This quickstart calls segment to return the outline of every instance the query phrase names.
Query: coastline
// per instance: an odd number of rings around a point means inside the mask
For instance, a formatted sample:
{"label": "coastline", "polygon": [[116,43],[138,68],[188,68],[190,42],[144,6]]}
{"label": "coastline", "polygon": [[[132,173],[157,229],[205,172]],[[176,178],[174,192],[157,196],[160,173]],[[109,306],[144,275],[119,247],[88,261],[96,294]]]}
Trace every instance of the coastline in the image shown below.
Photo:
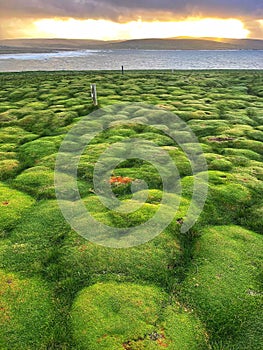
{"label": "coastline", "polygon": [[168,38],[164,39],[150,38],[144,39],[135,39],[123,41],[111,41],[68,39],[20,39],[0,40],[0,54],[6,53],[10,54],[21,53],[45,53],[66,51],[89,50],[171,50],[251,50],[263,50],[263,40],[255,39],[230,39],[218,40],[218,38],[187,38]]}
{"label": "coastline", "polygon": [[153,48],[149,48],[145,49],[141,48],[107,48],[103,47],[99,48],[80,48],[76,49],[72,48],[54,49],[46,48],[4,48],[0,47],[0,56],[2,55],[15,54],[13,55],[20,54],[47,54],[54,53],[73,52],[93,50],[96,51],[154,51],[191,51],[205,51],[222,52],[227,51],[225,52],[246,51],[263,51],[263,47],[261,49],[249,48],[251,49],[237,48],[228,48],[202,49],[178,49],[180,48],[171,49],[159,48],[161,49]]}

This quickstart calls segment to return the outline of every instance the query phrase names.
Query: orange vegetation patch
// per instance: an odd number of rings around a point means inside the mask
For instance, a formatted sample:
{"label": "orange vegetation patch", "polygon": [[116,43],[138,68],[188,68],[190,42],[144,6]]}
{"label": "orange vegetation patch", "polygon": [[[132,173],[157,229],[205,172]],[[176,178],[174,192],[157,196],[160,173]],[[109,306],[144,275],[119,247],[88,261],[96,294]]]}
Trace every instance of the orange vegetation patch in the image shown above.
{"label": "orange vegetation patch", "polygon": [[140,347],[141,344],[143,348],[144,341],[148,339],[149,341],[149,339],[154,342],[157,345],[160,347],[167,348],[169,345],[164,334],[164,329],[162,329],[160,333],[154,332],[150,334],[149,334],[142,338],[138,338],[137,340],[129,341],[127,342],[122,344],[123,348],[126,350],[131,350],[136,348],[136,349]]}
{"label": "orange vegetation patch", "polygon": [[131,178],[127,177],[116,176],[118,177],[111,177],[110,182],[110,184],[118,185],[127,184],[131,183],[133,180]]}
{"label": "orange vegetation patch", "polygon": [[168,347],[168,344],[163,341],[165,340],[161,339],[158,339],[157,342],[159,346],[164,347]]}

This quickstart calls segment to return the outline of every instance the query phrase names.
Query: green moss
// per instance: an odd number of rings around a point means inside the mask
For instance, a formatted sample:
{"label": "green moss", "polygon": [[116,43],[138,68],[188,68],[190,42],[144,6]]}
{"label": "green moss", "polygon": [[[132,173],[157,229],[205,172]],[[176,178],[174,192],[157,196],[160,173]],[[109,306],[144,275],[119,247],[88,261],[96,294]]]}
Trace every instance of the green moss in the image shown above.
{"label": "green moss", "polygon": [[225,172],[213,170],[209,170],[208,172],[209,178],[209,184],[214,185],[228,184],[234,179],[233,175],[230,174]]}
{"label": "green moss", "polygon": [[[189,200],[182,200],[180,207],[175,214],[174,222],[159,236],[144,245],[128,249],[111,249],[98,246],[85,241],[75,234],[72,234],[67,241],[68,251],[65,257],[65,265],[70,266],[74,269],[84,270],[89,269],[95,281],[107,279],[119,280],[136,280],[141,281],[145,280],[162,285],[177,283],[174,276],[169,282],[168,277],[172,271],[172,267],[180,259],[180,245],[177,237],[179,232],[180,225],[176,221],[184,218],[189,207]],[[162,198],[162,191],[150,190],[147,202],[152,204],[144,205],[142,209],[129,215],[130,221],[125,220],[125,215],[110,212],[106,209],[96,196],[88,196],[84,201],[88,210],[96,219],[109,225],[120,226],[134,225],[134,224],[145,220],[145,212],[152,217]],[[146,194],[143,191],[136,193],[136,197],[144,199]],[[171,194],[169,199],[178,201],[178,197]],[[122,206],[128,205],[126,201],[123,201]],[[76,267],[70,262],[75,261]],[[155,254],[150,254],[153,249]],[[135,201],[131,203],[137,204]],[[168,207],[167,210],[172,210]]]}
{"label": "green moss", "polygon": [[19,168],[19,164],[18,160],[14,159],[7,159],[5,160],[0,160],[0,180],[7,180],[15,176]]}
{"label": "green moss", "polygon": [[[150,164],[145,164],[139,167],[125,168],[116,168],[113,175],[115,176],[128,177],[134,180],[144,180],[147,184],[150,189],[158,189],[162,188],[162,181],[160,176],[157,172],[155,168]],[[124,191],[123,195],[128,193],[125,191],[126,187],[124,187],[123,186]],[[122,187],[119,188],[121,191]]]}
{"label": "green moss", "polygon": [[105,207],[98,197],[94,195],[90,195],[89,197],[83,198],[83,200],[88,211],[92,213],[99,213],[106,212],[108,211],[107,207]]}
{"label": "green moss", "polygon": [[16,157],[16,153],[14,152],[1,152],[0,150],[0,161],[10,159],[15,159]]}
{"label": "green moss", "polygon": [[4,144],[0,144],[0,151],[3,152],[12,152],[16,151],[16,144],[10,143],[6,143]]}
{"label": "green moss", "polygon": [[[176,350],[183,349],[193,350],[205,348],[204,336],[202,332],[202,326],[196,320],[194,316],[178,307],[169,307],[163,313],[161,305],[167,301],[167,295],[157,288],[150,286],[144,286],[126,283],[126,284],[107,283],[103,284],[96,284],[82,291],[74,302],[72,310],[72,320],[74,332],[74,336],[80,349],[92,348],[93,349],[120,349],[124,348],[133,349],[156,349],[163,347]],[[179,326],[184,322],[184,327]]]}
{"label": "green moss", "polygon": [[[158,345],[147,333],[144,339],[128,339],[117,348],[140,349],[153,349],[167,346],[168,349],[203,349],[203,328],[191,309],[196,310],[207,328],[206,338],[211,338],[211,342],[204,345],[204,349],[258,350],[258,320],[247,298],[258,298],[260,290],[256,284],[260,269],[256,253],[261,244],[257,235],[234,226],[220,228],[215,225],[237,224],[262,234],[263,169],[262,164],[262,75],[260,71],[224,72],[215,71],[185,72],[128,72],[123,76],[117,72],[60,72],[12,73],[0,74],[0,153],[1,177],[7,183],[31,194],[38,200],[49,198],[36,204],[31,197],[2,184],[0,188],[3,194],[0,223],[2,239],[0,259],[1,266],[7,270],[19,272],[23,276],[42,276],[47,282],[56,302],[57,312],[54,339],[31,346],[17,342],[18,349],[87,349],[86,338],[77,345],[71,338],[71,328],[66,324],[70,318],[68,313],[77,292],[92,284],[104,282],[107,286],[123,283],[126,294],[127,284],[142,287],[149,283],[154,289],[165,288],[172,305],[163,305],[156,313],[158,319],[154,326],[157,333],[165,332],[165,338],[159,338],[162,343]],[[137,192],[132,201],[131,184],[113,186],[113,191],[120,201],[120,208],[137,209],[129,215],[108,211],[94,194],[93,168],[99,157],[111,144],[132,137],[151,140],[169,154],[180,172],[183,198],[173,221],[159,236],[140,246],[127,249],[111,249],[90,243],[69,228],[54,199],[53,175],[57,152],[64,136],[80,120],[89,115],[88,122],[75,139],[68,143],[68,148],[78,150],[88,133],[101,123],[88,113],[94,110],[89,92],[91,82],[97,82],[99,106],[106,106],[109,113],[103,118],[104,126],[109,128],[97,136],[84,151],[78,169],[80,193],[87,208],[96,219],[112,226],[130,226],[139,224],[152,217],[160,206],[163,188],[161,177],[151,164],[137,159],[129,159],[116,167],[112,175],[146,181],[150,190]],[[173,128],[167,115],[167,111],[174,113],[187,122],[198,137],[208,162],[209,176],[209,192],[205,207],[196,225],[185,236],[179,233],[192,199],[194,178],[187,157],[166,133]],[[197,149],[186,131],[177,130],[172,136],[180,139],[191,153]],[[109,104],[128,101],[155,104],[160,110],[153,112],[134,104],[122,104],[121,109]],[[108,159],[109,163],[128,153],[120,146],[114,155]],[[182,304],[174,304],[173,297],[179,294],[182,285]],[[129,120],[133,116],[133,123],[120,126],[120,121]],[[166,174],[172,182],[175,176],[168,168]],[[178,196],[170,194],[169,198],[174,202],[178,201]],[[137,205],[146,199],[146,203],[139,210]],[[171,209],[164,210],[164,221]],[[200,278],[199,282],[189,282],[191,278]],[[135,328],[136,321],[125,322]],[[153,124],[149,128],[138,122]],[[198,247],[198,236],[204,232]],[[110,303],[99,310],[109,309]],[[141,235],[149,235],[146,229]],[[260,309],[256,301],[254,309]],[[103,343],[95,343],[101,349]],[[256,330],[251,331],[253,322]],[[249,292],[243,293],[245,286]]]}
{"label": "green moss", "polygon": [[168,306],[164,312],[164,316],[165,332],[168,341],[159,342],[159,348],[166,344],[169,345],[165,348],[172,350],[197,350],[206,349],[209,347],[205,329],[192,310],[187,309],[178,303],[175,305]]}
{"label": "green moss", "polygon": [[25,116],[18,121],[19,126],[30,132],[32,132],[41,135],[50,135],[54,134],[56,129],[63,126],[67,125],[68,122],[67,119],[61,118],[55,114],[55,112],[51,110],[39,110],[41,111],[36,110]]}
{"label": "green moss", "polygon": [[[156,213],[159,208],[155,205],[146,203],[142,205],[140,209],[137,209],[141,203],[136,201],[125,201],[124,199],[118,209],[123,211],[127,210],[131,210],[133,212],[129,214],[123,214],[120,212],[112,212],[106,215],[110,218],[112,227],[132,227],[137,226],[147,221],[153,217]],[[166,209],[169,210],[169,208]]]}
{"label": "green moss", "polygon": [[55,168],[56,161],[57,157],[57,153],[42,157],[40,160],[37,160],[37,164],[39,167],[43,167],[48,168],[52,170],[56,169]]}
{"label": "green moss", "polygon": [[254,140],[260,141],[263,142],[263,132],[259,130],[251,129],[249,130],[248,130],[246,134],[247,134],[248,137]]}
{"label": "green moss", "polygon": [[241,148],[248,150],[256,152],[262,155],[263,155],[263,146],[262,142],[253,140],[237,140],[234,144],[236,148],[243,149]]}
{"label": "green moss", "polygon": [[238,124],[233,127],[227,130],[227,135],[235,137],[239,137],[244,136],[250,131],[253,131],[253,127],[249,125],[242,125]]}
{"label": "green moss", "polygon": [[251,175],[255,176],[258,180],[263,181],[263,171],[262,162],[252,161],[251,161],[249,165],[248,171]]}
{"label": "green moss", "polygon": [[195,264],[192,268],[182,287],[182,294],[188,304],[197,308],[202,319],[206,324],[215,344],[223,344],[222,348],[241,349],[251,349],[260,350],[262,342],[262,334],[261,329],[262,321],[262,313],[258,312],[262,301],[262,295],[260,291],[259,269],[262,263],[262,242],[261,237],[251,232],[236,226],[222,226],[220,227],[211,227],[205,230],[203,235],[196,245],[194,254]]}
{"label": "green moss", "polygon": [[[136,281],[143,284],[146,281],[162,286],[166,285],[170,288],[176,284],[177,280],[174,276],[172,280],[169,280],[174,264],[180,260],[180,249],[178,241],[174,236],[174,234],[167,231],[150,242],[140,246],[128,249],[114,249],[98,246],[83,239],[72,233],[69,238],[65,243],[67,248],[65,256],[63,258],[64,265],[72,276],[78,275],[83,276],[89,271],[90,277],[94,282],[103,281]],[[153,249],[155,253],[152,254]]]}
{"label": "green moss", "polygon": [[46,103],[42,102],[32,102],[27,104],[27,108],[31,108],[35,110],[44,110],[49,106]]}
{"label": "green moss", "polygon": [[18,176],[16,178],[13,183],[16,188],[20,190],[28,193],[32,195],[38,199],[43,198],[55,198],[54,177],[54,173],[50,169],[43,167],[38,167],[30,168],[23,172]]}
{"label": "green moss", "polygon": [[1,129],[0,132],[0,143],[10,143],[17,144],[21,142],[22,140],[26,140],[27,137],[34,137],[34,135],[31,136],[30,134],[21,128],[14,126],[10,127],[6,127]]}
{"label": "green moss", "polygon": [[[59,273],[61,273],[61,279],[63,276],[64,270],[59,271],[58,261],[60,257],[60,245],[70,229],[61,212],[56,201],[48,200],[50,201],[41,201],[31,208],[30,215],[24,215],[21,220],[17,222],[9,236],[9,241],[1,258],[1,265],[10,270],[19,272],[27,277],[41,274],[49,279],[49,281],[57,280]],[[21,209],[19,206],[20,212],[21,214]]]}
{"label": "green moss", "polygon": [[[0,113],[0,126],[3,127],[7,126],[12,125],[16,122],[17,118],[16,117],[12,112],[11,110],[8,111]],[[1,106],[0,109],[1,111]]]}
{"label": "green moss", "polygon": [[2,113],[13,109],[13,105],[11,103],[1,102],[0,103],[0,112],[2,117]]}
{"label": "green moss", "polygon": [[224,117],[224,118],[233,124],[247,125],[256,126],[257,124],[255,120],[255,118],[248,117],[244,110],[243,112],[237,111],[233,110],[235,111],[227,112],[226,114]]}
{"label": "green moss", "polygon": [[8,230],[14,227],[19,220],[25,212],[28,209],[34,204],[34,200],[27,195],[10,188],[2,183],[0,183],[0,205],[1,209],[0,224],[0,234],[3,235],[7,229]]}
{"label": "green moss", "polygon": [[261,161],[263,157],[254,151],[249,149],[229,148],[224,148],[224,151],[223,149],[222,153],[227,156],[231,155],[244,158],[251,160]]}
{"label": "green moss", "polygon": [[[107,135],[108,137],[117,136],[121,136],[125,138],[133,137],[137,137],[136,132],[133,130],[129,128],[117,127],[113,127],[115,128],[111,128],[107,131]],[[120,121],[122,117],[120,115]]]}
{"label": "green moss", "polygon": [[21,279],[16,275],[0,270],[1,311],[0,316],[1,333],[0,336],[0,345],[1,349],[10,350],[28,349],[29,350],[47,348],[53,337],[53,329],[55,313],[51,295],[47,287],[42,281],[35,279]]}
{"label": "green moss", "polygon": [[229,99],[224,101],[224,100],[219,103],[226,105],[227,110],[238,109],[245,109],[250,105],[246,102],[237,98],[240,96],[234,96],[234,97],[230,95],[229,97],[234,99]]}
{"label": "green moss", "polygon": [[29,142],[21,146],[19,150],[19,157],[25,166],[32,166],[38,163],[37,162],[37,161],[46,156],[56,153],[58,149],[58,145],[56,145],[56,142],[50,139],[48,139],[42,138],[31,142]]}
{"label": "green moss", "polygon": [[14,90],[10,93],[9,98],[12,101],[16,101],[20,100],[24,97],[25,93],[26,93],[24,89],[20,88],[15,90]]}
{"label": "green moss", "polygon": [[238,223],[243,214],[251,201],[252,195],[247,187],[237,183],[231,182],[231,183],[219,185],[210,185],[207,200],[203,211],[201,217],[204,223],[221,225],[234,223]]}
{"label": "green moss", "polygon": [[262,201],[258,203],[257,203],[248,209],[245,216],[242,218],[241,219],[241,224],[255,231],[256,232],[263,234],[262,218],[263,212],[263,205]]}
{"label": "green moss", "polygon": [[230,171],[233,167],[232,163],[228,160],[224,159],[213,159],[209,165],[209,169],[223,171]]}
{"label": "green moss", "polygon": [[210,135],[221,135],[219,134],[223,132],[228,129],[228,125],[225,121],[217,120],[207,120],[209,121],[201,120],[191,120],[190,122],[189,120],[189,125],[193,131],[197,136],[202,137]]}

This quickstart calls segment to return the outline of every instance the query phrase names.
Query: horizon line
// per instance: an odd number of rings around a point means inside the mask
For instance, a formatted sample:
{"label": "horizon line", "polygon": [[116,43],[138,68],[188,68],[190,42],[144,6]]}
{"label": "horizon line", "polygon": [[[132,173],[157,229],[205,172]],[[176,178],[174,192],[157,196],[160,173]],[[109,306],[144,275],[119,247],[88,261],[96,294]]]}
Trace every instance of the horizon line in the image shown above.
{"label": "horizon line", "polygon": [[215,37],[199,37],[183,36],[179,36],[177,37],[168,37],[164,38],[152,37],[132,38],[122,39],[106,40],[100,39],[84,38],[86,39],[80,38],[73,38],[51,37],[28,37],[6,38],[0,38],[0,41],[11,40],[74,40],[87,41],[85,40],[104,42],[128,41],[135,40],[198,40],[202,39],[209,40],[223,40],[221,39],[230,40],[259,40],[263,41],[263,38],[237,38]]}

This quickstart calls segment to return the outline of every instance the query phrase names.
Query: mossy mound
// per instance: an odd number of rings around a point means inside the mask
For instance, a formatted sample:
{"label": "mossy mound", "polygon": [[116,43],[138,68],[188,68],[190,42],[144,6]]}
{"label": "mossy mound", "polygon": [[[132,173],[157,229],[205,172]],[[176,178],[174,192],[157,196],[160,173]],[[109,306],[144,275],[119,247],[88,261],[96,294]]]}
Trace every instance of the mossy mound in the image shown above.
{"label": "mossy mound", "polygon": [[15,159],[8,159],[4,160],[0,160],[0,180],[7,180],[15,176],[15,175],[18,171],[19,167],[19,161]]}
{"label": "mossy mound", "polygon": [[48,168],[44,167],[37,166],[32,168],[28,169],[23,172],[15,179],[13,183],[16,188],[32,195],[38,199],[47,198],[55,198],[54,177],[54,172]]}
{"label": "mossy mound", "polygon": [[9,235],[9,239],[2,255],[1,263],[5,268],[23,273],[27,276],[36,274],[52,275],[51,279],[59,273],[57,263],[60,256],[60,246],[70,229],[65,220],[60,210],[56,201],[49,200],[40,202],[31,209],[30,215],[24,216],[22,220],[16,226]]}
{"label": "mossy mound", "polygon": [[205,156],[208,163],[208,169],[222,171],[230,171],[233,167],[233,166],[229,159],[221,155],[216,154],[212,153],[206,153]]}
{"label": "mossy mound", "polygon": [[31,109],[25,116],[18,121],[18,125],[29,132],[31,132],[43,136],[56,134],[56,129],[67,125],[71,122],[71,118],[69,118],[67,114],[62,114],[58,113],[58,115],[52,110],[37,110]]}
{"label": "mossy mound", "polygon": [[233,223],[240,223],[240,219],[246,214],[246,211],[249,206],[252,199],[252,194],[248,188],[242,184],[234,183],[236,182],[232,181],[224,184],[212,184],[209,186],[209,190],[206,202],[201,217],[204,223],[208,224],[225,225]]}
{"label": "mossy mound", "polygon": [[242,218],[241,219],[241,224],[248,228],[253,230],[256,232],[263,234],[263,227],[262,223],[263,211],[263,200],[259,201],[253,206],[248,210],[247,215]]}
{"label": "mossy mound", "polygon": [[0,339],[0,348],[4,350],[17,350],[26,349],[31,350],[47,348],[53,337],[53,329],[55,314],[51,294],[48,290],[47,286],[43,284],[40,280],[34,279],[22,279],[14,274],[8,273],[0,270],[0,292],[1,296],[0,315],[0,324],[1,328]]}
{"label": "mossy mound", "polygon": [[[160,285],[169,284],[173,285],[177,283],[177,279],[173,272],[173,268],[179,261],[181,257],[181,249],[178,237],[180,227],[186,215],[190,203],[187,199],[182,199],[181,204],[175,215],[174,221],[167,227],[163,233],[146,243],[129,249],[116,249],[99,246],[87,241],[72,231],[65,241],[65,246],[66,252],[63,258],[64,265],[70,268],[73,275],[77,274],[80,271],[85,271],[89,270],[93,281],[111,280],[126,281],[146,281]],[[89,196],[83,200],[87,209],[95,219],[111,226],[125,226],[134,224],[145,220],[145,212],[146,208],[150,208],[150,214],[154,215],[162,199],[162,191],[154,190],[142,191],[136,193],[137,199],[144,201],[146,196],[146,203],[143,210],[138,210],[133,215],[129,215],[130,222],[127,219],[128,215],[117,213],[111,213],[101,202],[97,196]],[[169,199],[178,201],[178,197],[171,194]],[[131,205],[138,203],[132,200]],[[145,235],[152,234],[148,230]],[[170,274],[174,277],[170,280],[169,278]],[[167,207],[168,212],[173,209]],[[129,242],[130,237],[127,237],[127,242]],[[124,200],[122,205],[126,205]]]}
{"label": "mossy mound", "polygon": [[8,143],[17,145],[26,142],[28,142],[36,138],[37,136],[26,131],[22,128],[15,126],[11,126],[13,127],[9,127],[1,128],[0,133],[0,144],[4,144]]}
{"label": "mossy mound", "polygon": [[75,339],[78,345],[79,349],[106,349],[113,350],[128,349],[132,350],[147,349],[160,349],[164,347],[175,350],[184,350],[205,349],[206,345],[204,331],[201,324],[191,312],[185,311],[177,305],[165,307],[169,296],[156,287],[126,283],[121,284],[113,283],[100,283],[82,290],[74,302],[71,314],[74,334]]}
{"label": "mossy mound", "polygon": [[262,156],[255,152],[251,150],[246,149],[230,148],[225,148],[222,152],[224,155],[229,156],[235,156],[237,159],[241,157],[241,158],[245,158],[248,160],[262,161]]}
{"label": "mossy mound", "polygon": [[247,140],[243,139],[245,140],[237,140],[234,144],[236,148],[241,149],[249,150],[257,153],[261,155],[263,155],[263,144],[261,141],[253,140]]}
{"label": "mossy mound", "polygon": [[16,152],[10,152],[0,151],[0,161],[10,159],[15,159],[16,157]]}
{"label": "mossy mound", "polygon": [[[113,173],[114,177],[127,177],[136,181],[141,181],[141,180],[145,181],[150,189],[162,189],[163,185],[162,180],[160,175],[154,167],[154,166],[149,163],[145,162],[140,164],[135,164],[131,167],[127,167],[123,164],[120,164],[120,167],[116,168]],[[113,188],[115,193],[122,194],[127,194],[127,191],[124,190],[127,189],[127,186],[121,186]],[[164,172],[168,173],[168,177],[171,173],[169,175],[169,169],[163,168]],[[114,161],[114,159],[109,159],[109,161]],[[121,166],[124,165],[124,167]],[[130,162],[132,161],[127,161]]]}
{"label": "mossy mound", "polygon": [[[140,282],[147,281],[158,285],[171,284],[171,286],[177,283],[177,280],[173,273],[172,269],[179,262],[181,255],[180,246],[178,241],[172,233],[167,232],[162,234],[151,241],[137,247],[133,247],[128,249],[114,249],[96,245],[78,236],[76,233],[70,232],[69,238],[65,240],[65,256],[63,256],[63,265],[67,268],[71,275],[84,274],[89,271],[91,277],[94,282],[109,280],[128,281],[136,281]],[[173,275],[172,281],[169,281],[169,275]]]}
{"label": "mossy mound", "polygon": [[227,122],[220,120],[198,120],[192,119],[194,120],[189,121],[189,125],[194,133],[199,137],[202,137],[212,135],[219,135],[223,132],[228,128],[228,126]]}
{"label": "mossy mound", "polygon": [[54,137],[55,138],[43,138],[30,142],[27,143],[21,146],[19,150],[19,156],[24,165],[28,166],[26,167],[37,165],[37,163],[41,158],[54,154],[58,151],[59,145],[57,144],[59,141],[58,139]]}
{"label": "mossy mound", "polygon": [[50,154],[52,155],[45,156],[39,160],[37,161],[37,165],[42,167],[51,168],[49,169],[53,170],[55,169],[56,159],[57,158],[57,154]]}
{"label": "mossy mound", "polygon": [[12,189],[6,185],[0,182],[0,206],[1,210],[0,221],[0,235],[4,234],[6,230],[9,230],[15,226],[15,225],[25,212],[28,209],[34,204],[34,199],[27,195],[16,190]]}
{"label": "mossy mound", "polygon": [[17,117],[11,112],[13,112],[11,108],[7,108],[6,107],[7,111],[3,112],[3,110],[1,106],[0,107],[0,125],[1,127],[10,126],[15,124],[17,120]]}
{"label": "mossy mound", "polygon": [[1,154],[3,152],[13,152],[15,153],[17,146],[16,148],[16,144],[10,143],[3,143],[5,144],[0,144],[0,150]]}
{"label": "mossy mound", "polygon": [[260,290],[260,270],[262,270],[262,251],[263,246],[261,236],[237,226],[220,226],[207,228],[195,247],[194,256],[195,262],[182,286],[182,294],[185,301],[193,307],[197,308],[202,319],[206,324],[216,348],[239,350],[244,349],[260,350],[262,346],[262,327],[263,317],[260,311],[262,304],[262,294]]}

